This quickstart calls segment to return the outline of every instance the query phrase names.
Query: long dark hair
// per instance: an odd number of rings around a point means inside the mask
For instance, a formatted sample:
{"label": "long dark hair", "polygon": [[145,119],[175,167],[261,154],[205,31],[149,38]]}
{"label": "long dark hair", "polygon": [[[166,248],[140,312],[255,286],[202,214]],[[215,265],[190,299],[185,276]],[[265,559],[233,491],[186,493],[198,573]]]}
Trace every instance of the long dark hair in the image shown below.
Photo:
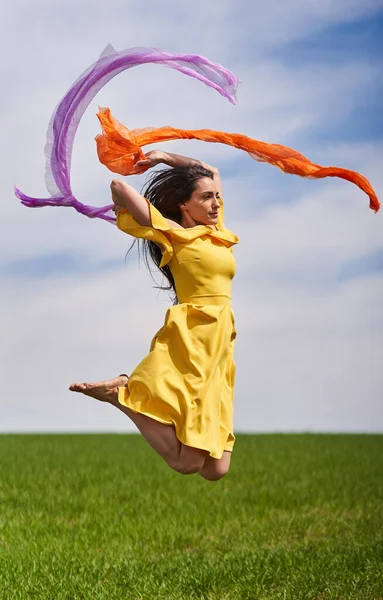
{"label": "long dark hair", "polygon": [[[207,177],[214,180],[214,173],[198,164],[187,167],[180,167],[168,168],[152,172],[141,192],[143,196],[149,200],[161,213],[164,217],[175,221],[181,225],[182,215],[179,205],[189,200],[196,187],[198,180]],[[142,243],[143,251],[144,261],[151,275],[152,273],[150,265],[149,256],[168,281],[169,285],[165,287],[156,285],[155,288],[173,292],[171,299],[174,305],[178,304],[178,300],[175,287],[175,283],[172,274],[168,265],[160,268],[162,253],[158,245],[152,241],[139,238],[136,238],[128,250],[127,255],[138,240],[138,254],[140,259],[140,248]]]}

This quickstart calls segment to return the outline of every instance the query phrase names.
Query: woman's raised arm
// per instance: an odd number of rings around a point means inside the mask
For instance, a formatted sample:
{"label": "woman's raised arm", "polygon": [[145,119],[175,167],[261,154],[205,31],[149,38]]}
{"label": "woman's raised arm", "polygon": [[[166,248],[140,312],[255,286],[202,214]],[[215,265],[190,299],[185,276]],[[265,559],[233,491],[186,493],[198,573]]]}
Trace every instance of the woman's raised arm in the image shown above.
{"label": "woman's raised arm", "polygon": [[188,167],[192,165],[199,165],[213,172],[214,177],[218,190],[222,195],[221,181],[219,171],[217,168],[210,165],[199,160],[184,156],[158,150],[154,150],[146,153],[146,159],[135,162],[135,166],[145,166],[152,167],[160,163],[163,163],[171,167]]}
{"label": "woman's raised arm", "polygon": [[127,210],[140,225],[147,226],[151,226],[150,210],[146,199],[133,187],[122,180],[118,179],[113,179],[110,186],[112,195],[112,199],[115,206],[115,213],[122,208],[126,208]]}
{"label": "woman's raised arm", "polygon": [[[117,212],[120,208],[125,208],[141,226],[151,226],[150,210],[146,199],[133,187],[120,179],[112,179],[111,186],[112,199],[115,206],[114,211]],[[220,194],[222,193],[220,175],[217,168],[198,160],[191,158],[158,150],[154,150],[147,153],[146,159],[135,162],[136,166],[146,166],[150,168],[162,163],[172,167],[188,167],[194,165],[198,165],[203,167],[212,172]],[[175,222],[168,220],[170,224],[178,225]]]}

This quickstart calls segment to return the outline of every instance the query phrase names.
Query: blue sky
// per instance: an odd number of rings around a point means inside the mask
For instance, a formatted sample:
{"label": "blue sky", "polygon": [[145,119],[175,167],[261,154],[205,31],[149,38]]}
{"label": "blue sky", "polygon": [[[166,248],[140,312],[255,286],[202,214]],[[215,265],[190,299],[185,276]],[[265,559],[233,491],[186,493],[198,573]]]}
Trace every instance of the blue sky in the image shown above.
{"label": "blue sky", "polygon": [[[201,54],[230,68],[241,78],[237,107],[190,77],[156,66],[144,66],[119,75],[100,92],[84,115],[76,137],[72,166],[72,189],[84,204],[108,204],[111,174],[97,161],[93,138],[98,132],[97,105],[109,106],[116,117],[130,127],[168,124],[188,128],[206,127],[243,133],[255,138],[292,146],[319,164],[332,164],[363,172],[382,199],[382,44],[383,6],[381,1],[331,0],[293,0],[288,4],[245,0],[235,1],[180,3],[169,0],[144,7],[132,2],[73,2],[34,0],[28,3],[20,1],[5,9],[1,39],[9,59],[1,68],[7,85],[1,117],[3,135],[1,192],[4,200],[0,260],[1,309],[4,333],[1,350],[3,393],[0,403],[0,431],[134,431],[133,425],[109,408],[70,393],[66,388],[74,380],[107,378],[117,372],[129,372],[143,358],[170,302],[166,293],[159,293],[134,248],[126,264],[125,255],[132,241],[107,223],[88,220],[69,209],[26,209],[12,194],[14,184],[30,195],[44,195],[44,148],[46,128],[53,109],[74,80],[94,61],[110,41],[117,49],[150,45],[170,51]],[[236,431],[383,431],[383,375],[378,360],[383,344],[383,320],[379,311],[383,298],[383,218],[368,209],[368,198],[349,182],[333,179],[311,181],[286,175],[273,167],[258,163],[234,149],[195,142],[175,142],[162,147],[218,165],[223,176],[226,225],[241,238],[236,250],[237,272],[232,293],[237,326],[235,423]],[[132,182],[139,190],[146,178],[137,176]]]}

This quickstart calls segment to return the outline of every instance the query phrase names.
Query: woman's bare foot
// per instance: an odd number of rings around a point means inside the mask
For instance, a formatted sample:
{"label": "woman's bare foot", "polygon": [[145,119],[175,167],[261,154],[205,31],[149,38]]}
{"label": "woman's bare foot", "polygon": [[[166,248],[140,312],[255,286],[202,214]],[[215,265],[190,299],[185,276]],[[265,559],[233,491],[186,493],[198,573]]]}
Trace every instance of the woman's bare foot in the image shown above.
{"label": "woman's bare foot", "polygon": [[68,388],[72,391],[79,392],[104,402],[108,402],[114,405],[118,400],[118,387],[125,387],[128,381],[128,376],[124,375],[120,375],[120,376],[104,381],[96,383],[91,383],[87,382],[81,383],[74,383]]}

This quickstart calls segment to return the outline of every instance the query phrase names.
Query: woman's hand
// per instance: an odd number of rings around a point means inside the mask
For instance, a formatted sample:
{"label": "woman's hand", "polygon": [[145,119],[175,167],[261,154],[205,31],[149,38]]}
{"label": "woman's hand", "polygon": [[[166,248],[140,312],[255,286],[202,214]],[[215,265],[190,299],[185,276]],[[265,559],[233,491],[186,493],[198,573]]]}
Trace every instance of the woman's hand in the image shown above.
{"label": "woman's hand", "polygon": [[123,207],[120,205],[115,204],[112,206],[112,210],[117,216],[117,214]]}
{"label": "woman's hand", "polygon": [[149,168],[153,167],[162,162],[166,162],[166,153],[162,151],[158,150],[153,150],[146,153],[146,159],[139,160],[133,165],[136,167],[144,166]]}

